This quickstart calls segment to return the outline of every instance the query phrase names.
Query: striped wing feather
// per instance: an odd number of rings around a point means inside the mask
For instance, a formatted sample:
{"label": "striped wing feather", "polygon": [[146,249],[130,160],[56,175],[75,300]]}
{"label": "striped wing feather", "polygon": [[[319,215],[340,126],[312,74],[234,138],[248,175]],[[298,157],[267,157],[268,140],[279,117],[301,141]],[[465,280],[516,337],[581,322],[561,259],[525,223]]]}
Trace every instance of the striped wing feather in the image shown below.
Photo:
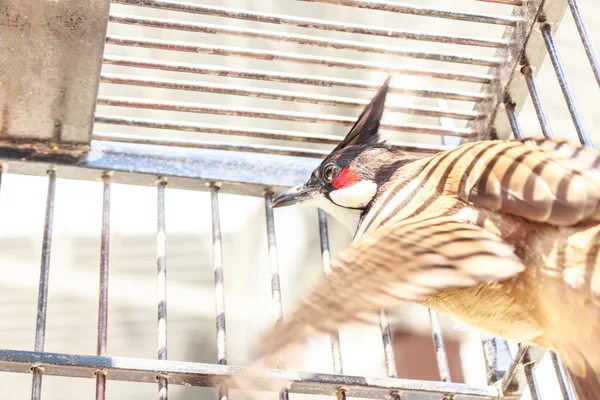
{"label": "striped wing feather", "polygon": [[521,272],[524,266],[515,255],[511,246],[500,239],[476,226],[466,224],[450,217],[438,217],[412,223],[408,221],[391,223],[380,229],[364,235],[341,253],[332,263],[332,271],[299,306],[286,322],[277,326],[258,342],[258,357],[270,356],[289,345],[296,344],[307,336],[319,332],[334,332],[341,324],[358,319],[361,313],[378,311],[404,300],[413,300],[446,288],[456,288],[474,285],[482,281],[505,279]]}
{"label": "striped wing feather", "polygon": [[561,226],[568,226],[583,222],[600,221],[600,151],[571,144],[567,142],[542,139],[526,139],[517,141],[484,142],[471,145],[471,149],[466,153],[459,147],[451,152],[461,152],[461,167],[453,171],[460,179],[460,187],[448,189],[456,191],[462,200],[496,211],[516,215],[538,222],[544,222]]}

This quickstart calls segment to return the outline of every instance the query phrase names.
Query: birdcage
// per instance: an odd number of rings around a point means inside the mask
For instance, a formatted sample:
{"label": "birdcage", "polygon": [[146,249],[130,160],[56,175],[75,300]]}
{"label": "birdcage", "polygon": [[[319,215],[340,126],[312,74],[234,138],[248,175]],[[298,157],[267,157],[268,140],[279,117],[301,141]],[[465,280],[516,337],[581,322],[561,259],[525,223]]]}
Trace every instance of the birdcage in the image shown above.
{"label": "birdcage", "polygon": [[[47,181],[39,274],[28,281],[37,291],[36,309],[29,348],[7,348],[0,342],[0,369],[8,380],[32,376],[31,399],[42,399],[42,382],[61,375],[60,397],[64,399],[76,376],[95,383],[96,399],[117,398],[110,385],[119,381],[143,383],[164,400],[175,387],[212,387],[222,400],[235,390],[255,390],[252,380],[234,388],[232,378],[245,367],[228,365],[225,299],[234,294],[224,290],[224,282],[241,279],[227,274],[220,218],[229,211],[218,204],[225,194],[234,194],[262,199],[265,219],[254,221],[266,234],[264,278],[242,282],[248,286],[259,285],[272,300],[272,309],[260,312],[277,320],[285,317],[281,303],[292,294],[281,289],[279,264],[288,254],[277,247],[274,214],[270,206],[273,194],[303,181],[341,137],[388,73],[393,76],[382,129],[395,146],[419,155],[429,155],[466,141],[539,135],[565,137],[593,145],[589,127],[600,128],[594,99],[600,83],[600,64],[590,38],[600,25],[594,0],[572,0],[463,0],[459,1],[325,0],[201,1],[157,0],[0,0],[0,178],[5,177],[0,202],[13,191],[19,202],[3,214],[3,231],[19,229],[18,219],[42,213],[29,206],[32,194],[6,183],[12,174],[41,176]],[[527,390],[532,399],[542,399],[535,371],[546,350],[523,346],[512,352],[502,339],[485,339],[481,344],[485,361],[475,367],[486,373],[487,383],[476,385],[451,382],[438,314],[429,312],[440,381],[407,380],[397,375],[390,324],[385,313],[380,317],[380,346],[369,351],[382,354],[387,376],[343,375],[341,343],[333,338],[329,372],[263,371],[274,393],[284,399],[299,394],[369,398],[423,399],[518,399]],[[211,232],[215,313],[210,328],[216,323],[215,364],[167,357],[167,259],[165,206],[170,190],[210,192],[208,228]],[[75,353],[49,351],[45,346],[47,315],[53,286],[77,291],[78,282],[70,272],[54,279],[50,261],[57,182],[72,180],[96,181],[101,200],[95,212],[102,217],[98,232],[99,276],[93,296],[99,307],[93,314],[97,348]],[[148,302],[159,311],[152,334],[158,342],[157,358],[139,358],[107,352],[109,308],[113,296],[136,297],[134,280],[109,288],[110,224],[116,224],[110,192],[119,184],[154,187],[155,262],[143,266],[154,275],[159,300]],[[22,277],[10,257],[2,259],[2,282],[12,285],[3,304],[8,311],[18,299]],[[327,271],[330,255],[327,219],[321,211],[313,220],[321,242],[312,249]],[[551,398],[574,399],[559,358],[550,353],[560,393]],[[200,306],[192,287],[190,296],[176,306],[169,303],[169,311]],[[8,330],[16,323],[17,313],[5,312],[2,325]],[[4,254],[20,251],[11,241],[5,241]],[[70,193],[72,201],[84,201],[84,192]],[[92,398],[93,391],[75,394],[73,398]],[[593,29],[591,34],[584,23],[586,13]],[[295,235],[294,229],[276,232],[280,235]],[[76,317],[84,323],[90,312]],[[118,238],[112,237],[111,247],[118,246]],[[143,257],[143,250],[130,257]]]}

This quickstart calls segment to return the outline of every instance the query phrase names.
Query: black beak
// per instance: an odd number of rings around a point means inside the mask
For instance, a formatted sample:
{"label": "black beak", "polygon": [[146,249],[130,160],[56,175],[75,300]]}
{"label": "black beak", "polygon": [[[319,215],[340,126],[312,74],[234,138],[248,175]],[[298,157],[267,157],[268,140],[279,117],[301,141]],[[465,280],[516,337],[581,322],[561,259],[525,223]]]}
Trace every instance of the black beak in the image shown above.
{"label": "black beak", "polygon": [[278,207],[282,207],[291,205],[295,204],[299,204],[314,198],[316,191],[315,189],[309,187],[305,187],[305,184],[300,184],[284,192],[279,195],[272,201],[271,206],[273,208]]}

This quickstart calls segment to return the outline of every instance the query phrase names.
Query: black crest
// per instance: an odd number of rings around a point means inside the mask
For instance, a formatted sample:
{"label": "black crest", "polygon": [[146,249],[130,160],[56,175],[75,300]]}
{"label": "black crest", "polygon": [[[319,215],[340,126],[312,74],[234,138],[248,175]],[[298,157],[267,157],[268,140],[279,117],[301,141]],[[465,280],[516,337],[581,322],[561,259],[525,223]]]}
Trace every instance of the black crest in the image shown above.
{"label": "black crest", "polygon": [[332,151],[334,152],[351,145],[369,145],[376,144],[379,140],[379,128],[380,122],[384,109],[385,102],[391,76],[388,77],[367,106],[365,108],[342,142]]}

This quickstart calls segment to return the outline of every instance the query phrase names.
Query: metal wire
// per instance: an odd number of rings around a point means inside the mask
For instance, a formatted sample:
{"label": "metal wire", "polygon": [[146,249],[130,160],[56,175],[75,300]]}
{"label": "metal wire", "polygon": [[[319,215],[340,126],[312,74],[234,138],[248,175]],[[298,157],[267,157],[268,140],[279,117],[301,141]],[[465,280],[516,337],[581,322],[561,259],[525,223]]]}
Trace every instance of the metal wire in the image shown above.
{"label": "metal wire", "polygon": [[[237,85],[219,84],[168,79],[148,78],[118,74],[102,73],[100,78],[102,83],[132,85],[168,89],[193,91],[252,97],[333,106],[363,108],[370,102],[365,99],[361,99],[305,93],[300,92],[257,88]],[[479,117],[478,113],[473,111],[445,110],[433,107],[413,106],[386,104],[386,110],[393,112],[434,117],[445,117],[458,119],[473,120]]]}
{"label": "metal wire", "polygon": [[432,52],[394,46],[378,44],[369,44],[361,42],[288,33],[284,33],[240,27],[199,23],[184,22],[175,20],[133,16],[118,14],[110,14],[109,21],[114,23],[127,24],[164,29],[167,29],[244,37],[249,38],[270,40],[344,50],[393,55],[403,57],[453,63],[495,67],[501,65],[502,61],[497,58],[489,57],[466,56],[457,54],[437,52]]}
{"label": "metal wire", "polygon": [[519,19],[511,17],[488,15],[471,13],[459,12],[406,4],[399,3],[395,1],[379,0],[306,0],[304,1],[327,3],[352,7],[400,13],[421,16],[473,22],[511,26],[515,26]]}
{"label": "metal wire", "polygon": [[[330,257],[329,238],[328,234],[327,215],[322,209],[318,209],[319,232],[320,236],[321,254],[323,270],[326,277],[331,272]],[[343,368],[340,343],[339,332],[330,335],[331,348],[333,364],[333,372],[336,374],[343,374]],[[346,400],[346,394],[343,389],[336,390],[336,396],[338,400]]]}
{"label": "metal wire", "polygon": [[[222,240],[220,222],[219,201],[218,197],[219,187],[214,184],[210,184],[211,199],[213,246],[213,260],[215,288],[215,305],[216,321],[217,343],[217,356],[218,364],[223,365],[227,365],[226,319],[225,316],[225,298],[224,285]],[[228,389],[226,385],[221,383],[219,386],[219,399],[228,399]]]}
{"label": "metal wire", "polygon": [[[165,217],[165,188],[167,184],[166,180],[160,179],[157,183],[157,236],[156,240],[157,250],[157,282],[158,304],[158,360],[167,360],[167,290],[166,283],[167,279],[166,272],[166,240]],[[166,376],[158,375],[158,396],[159,400],[168,400],[168,382]]]}
{"label": "metal wire", "polygon": [[584,46],[585,51],[590,63],[594,75],[599,86],[600,86],[600,62],[594,45],[593,44],[584,22],[578,6],[577,0],[567,0],[570,8],[578,31]]}
{"label": "metal wire", "polygon": [[140,47],[161,50],[207,54],[286,62],[324,66],[330,68],[342,68],[356,70],[388,72],[386,73],[426,77],[475,83],[491,83],[494,79],[492,75],[486,74],[463,73],[446,70],[427,68],[400,67],[396,64],[373,62],[332,57],[325,57],[303,54],[228,46],[142,38],[113,35],[107,35],[106,44],[133,47]]}
{"label": "metal wire", "polygon": [[[51,250],[52,233],[54,213],[54,206],[56,187],[56,179],[57,175],[56,170],[51,168],[47,171],[48,177],[48,185],[46,207],[43,233],[38,298],[35,338],[34,351],[41,353],[44,349],[46,326],[47,307],[49,282],[49,274]],[[33,367],[32,389],[31,396],[32,400],[39,400],[41,397],[41,391],[43,367]]]}
{"label": "metal wire", "polygon": [[[269,263],[270,268],[271,286],[272,306],[274,325],[276,326],[283,322],[283,311],[281,291],[279,265],[275,231],[275,225],[274,221],[273,208],[271,207],[273,196],[272,192],[268,191],[264,195],[265,201],[265,207]],[[286,387],[280,390],[280,400],[288,400],[289,393]],[[285,367],[280,359],[278,368]]]}
{"label": "metal wire", "polygon": [[523,132],[518,121],[516,114],[515,107],[514,103],[510,102],[510,103],[505,104],[505,108],[513,134],[516,139],[520,139],[524,138]]}
{"label": "metal wire", "polygon": [[[110,174],[106,173],[102,175],[103,183],[103,198],[102,217],[101,240],[100,259],[99,294],[98,327],[97,348],[96,355],[105,357],[107,348],[108,298],[109,259],[110,231],[110,201],[111,179]],[[96,400],[104,400],[106,397],[106,370],[96,372]]]}
{"label": "metal wire", "polygon": [[562,364],[556,353],[551,351],[550,355],[555,371],[557,375],[558,381],[562,396],[564,400],[573,400],[575,399],[566,373]]}
{"label": "metal wire", "polygon": [[166,10],[223,17],[230,19],[239,19],[281,25],[288,25],[300,27],[359,34],[380,36],[394,38],[435,42],[462,45],[498,48],[507,47],[508,43],[506,39],[486,38],[441,34],[433,34],[425,32],[402,30],[397,28],[339,22],[292,16],[281,15],[220,7],[216,6],[168,0],[113,0],[113,3],[149,7]]}
{"label": "metal wire", "polygon": [[[122,56],[104,55],[104,63],[114,65],[198,74],[276,82],[309,85],[323,87],[340,88],[362,90],[372,92],[377,90],[381,84],[380,82],[367,81],[321,76],[296,74],[290,73],[228,67],[166,61],[160,61]],[[485,93],[412,89],[390,84],[388,93],[427,98],[441,98],[449,100],[456,100],[474,102],[486,101],[489,96]]]}
{"label": "metal wire", "polygon": [[432,333],[434,348],[436,355],[436,360],[441,380],[445,382],[451,382],[450,370],[448,362],[447,355],[444,344],[443,339],[441,328],[439,321],[439,317],[437,312],[429,309],[429,314],[431,323]]}
{"label": "metal wire", "polygon": [[[95,124],[113,124],[117,125],[176,130],[190,132],[232,135],[280,140],[317,143],[322,144],[338,144],[343,138],[334,135],[318,134],[280,130],[238,127],[199,123],[181,122],[112,116],[96,115]],[[279,146],[266,146],[222,143],[201,141],[168,139],[156,139],[131,135],[121,135],[95,132],[93,137],[98,140],[120,141],[125,142],[129,141],[144,144],[159,144],[177,146],[201,148],[228,149],[270,153],[287,154],[291,151],[304,151],[297,148],[288,148],[288,152]],[[448,146],[390,141],[389,144],[393,147],[406,151],[431,154],[450,149]],[[306,149],[312,156],[318,157],[329,154],[324,151]]]}
{"label": "metal wire", "polygon": [[541,396],[539,392],[539,388],[535,376],[535,372],[529,360],[527,354],[523,360],[523,366],[525,373],[526,378],[530,393],[531,400],[541,400]]}
{"label": "metal wire", "polygon": [[[387,314],[385,310],[381,310],[379,314],[379,320],[383,343],[384,349],[384,353],[386,369],[387,376],[391,378],[398,378],[397,370],[397,366],[393,346],[393,338],[389,324]],[[400,400],[400,396],[395,392],[393,390],[390,394],[390,398],[393,400]]]}
{"label": "metal wire", "polygon": [[[97,104],[102,105],[150,109],[168,111],[203,113],[222,115],[281,120],[309,123],[325,123],[346,126],[353,126],[355,118],[335,115],[308,113],[267,109],[196,103],[148,100],[144,99],[116,97],[110,96],[99,96]],[[457,128],[449,129],[431,125],[404,123],[389,123],[383,122],[379,125],[382,130],[439,135],[457,136],[470,139],[475,133],[470,129]]]}
{"label": "metal wire", "polygon": [[524,66],[521,70],[525,78],[532,101],[544,136],[547,138],[553,138],[552,131],[545,111],[541,101],[533,73],[531,66]]}
{"label": "metal wire", "polygon": [[571,89],[567,81],[563,68],[561,60],[560,61],[549,23],[541,26],[542,35],[558,80],[563,93],[572,119],[581,143],[592,147],[592,143],[584,126],[583,120]]}

